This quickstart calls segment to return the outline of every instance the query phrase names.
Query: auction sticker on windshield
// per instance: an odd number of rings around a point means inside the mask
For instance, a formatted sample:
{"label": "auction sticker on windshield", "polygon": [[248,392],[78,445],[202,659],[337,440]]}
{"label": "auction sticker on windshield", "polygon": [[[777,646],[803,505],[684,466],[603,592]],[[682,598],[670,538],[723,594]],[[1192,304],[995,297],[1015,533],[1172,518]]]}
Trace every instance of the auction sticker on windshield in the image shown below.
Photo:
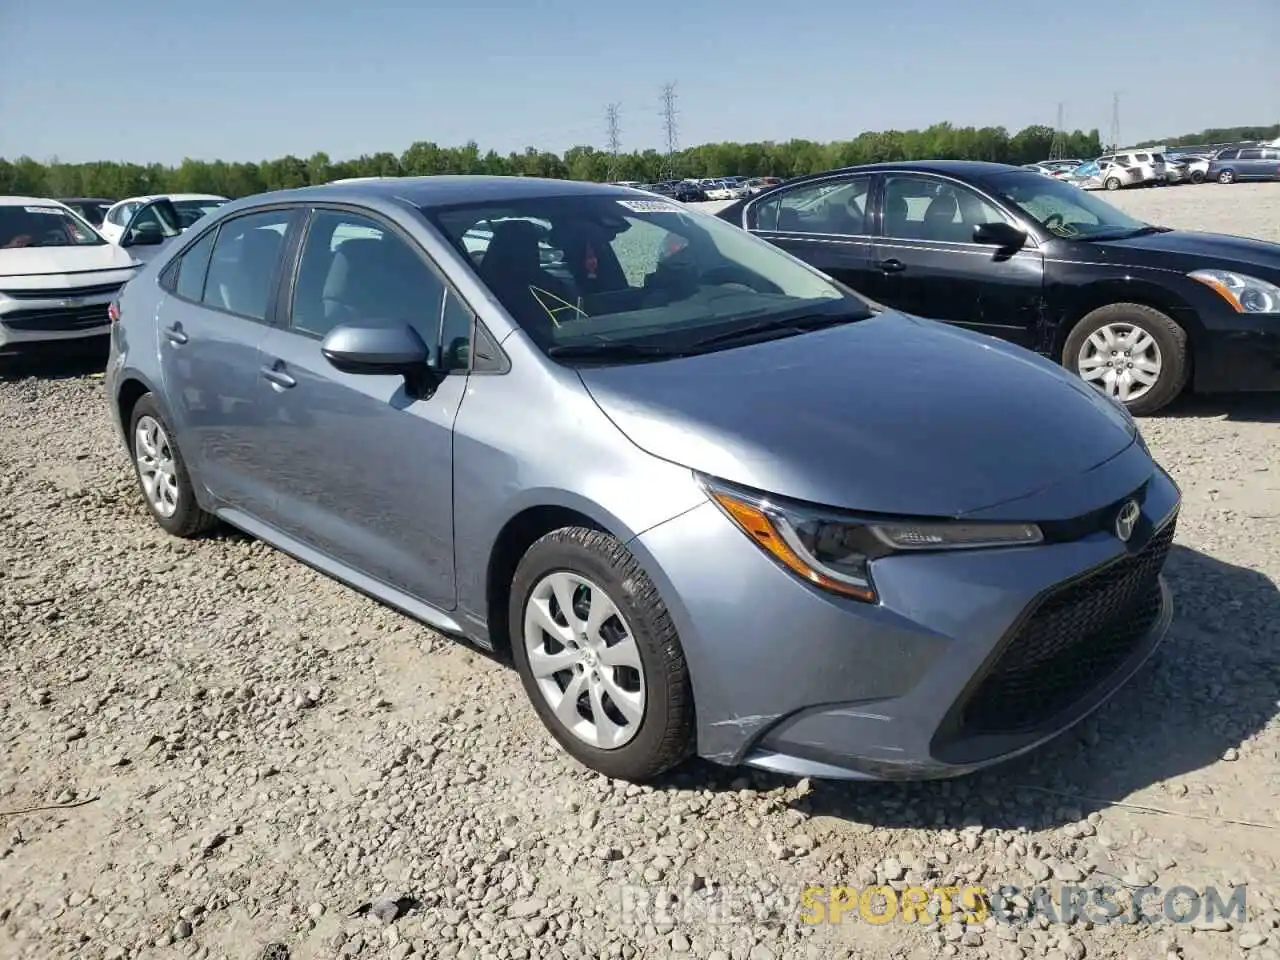
{"label": "auction sticker on windshield", "polygon": [[52,215],[60,215],[63,213],[59,208],[51,207],[28,206],[23,209],[28,213]]}
{"label": "auction sticker on windshield", "polygon": [[657,213],[661,212],[684,213],[684,208],[677,205],[659,200],[619,200],[618,203],[625,208],[634,212],[643,213]]}

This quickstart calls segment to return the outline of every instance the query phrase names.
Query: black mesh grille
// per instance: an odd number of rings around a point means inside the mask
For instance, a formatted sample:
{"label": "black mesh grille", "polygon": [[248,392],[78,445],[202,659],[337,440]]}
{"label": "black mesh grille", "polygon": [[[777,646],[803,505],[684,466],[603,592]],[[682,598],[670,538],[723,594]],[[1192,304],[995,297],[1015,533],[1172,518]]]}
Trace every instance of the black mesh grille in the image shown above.
{"label": "black mesh grille", "polygon": [[12,329],[26,331],[69,331],[89,329],[107,325],[109,321],[106,302],[75,308],[19,310],[0,315],[0,321]]}
{"label": "black mesh grille", "polygon": [[967,734],[1016,732],[1035,727],[1081,699],[1122,665],[1146,636],[1160,614],[1159,575],[1172,544],[1176,523],[1173,519],[1152,537],[1143,549],[1044,597],[1018,630],[964,706],[961,716],[961,729]]}
{"label": "black mesh grille", "polygon": [[122,282],[77,287],[6,290],[0,290],[8,296],[16,300],[59,300],[73,298],[84,298],[116,294],[121,288]]}

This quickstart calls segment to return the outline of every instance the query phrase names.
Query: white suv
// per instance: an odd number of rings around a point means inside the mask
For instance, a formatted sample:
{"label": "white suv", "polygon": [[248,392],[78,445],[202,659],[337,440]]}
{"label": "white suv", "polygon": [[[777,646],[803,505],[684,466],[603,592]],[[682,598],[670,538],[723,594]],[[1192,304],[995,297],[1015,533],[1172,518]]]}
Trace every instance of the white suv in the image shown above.
{"label": "white suv", "polygon": [[1131,150],[1104,156],[1097,161],[1102,166],[1113,163],[1123,167],[1140,170],[1142,184],[1163,184],[1166,180],[1166,166],[1164,154],[1156,152]]}

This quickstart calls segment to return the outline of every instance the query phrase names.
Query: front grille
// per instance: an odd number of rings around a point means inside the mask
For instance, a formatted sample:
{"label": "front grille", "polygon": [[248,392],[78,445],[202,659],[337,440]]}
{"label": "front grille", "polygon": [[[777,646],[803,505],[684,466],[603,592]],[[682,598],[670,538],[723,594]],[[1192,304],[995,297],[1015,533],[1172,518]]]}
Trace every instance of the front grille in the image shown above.
{"label": "front grille", "polygon": [[64,288],[23,289],[15,290],[0,290],[0,292],[15,300],[60,300],[115,295],[124,284],[118,282],[98,285]]}
{"label": "front grille", "polygon": [[108,325],[108,304],[100,303],[81,307],[53,309],[30,309],[14,311],[0,315],[0,323],[14,330],[21,331],[42,331],[46,332],[83,330]]}
{"label": "front grille", "polygon": [[1161,599],[1158,578],[1173,541],[1176,523],[1172,518],[1141,550],[1046,595],[1029,613],[963,707],[960,723],[964,734],[1013,733],[1036,727],[1082,699],[1116,671],[1134,652],[1160,616]]}

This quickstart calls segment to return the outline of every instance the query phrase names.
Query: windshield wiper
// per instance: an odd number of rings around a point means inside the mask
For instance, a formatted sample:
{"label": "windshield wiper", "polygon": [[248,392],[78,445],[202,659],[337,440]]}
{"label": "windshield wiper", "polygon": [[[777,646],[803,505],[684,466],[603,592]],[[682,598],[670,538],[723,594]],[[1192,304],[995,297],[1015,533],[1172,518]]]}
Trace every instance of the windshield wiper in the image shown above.
{"label": "windshield wiper", "polygon": [[742,327],[703,338],[692,343],[695,349],[754,339],[770,333],[803,333],[827,327],[836,326],[867,319],[874,315],[870,312],[855,311],[835,314],[823,313],[800,315],[789,315],[762,320]]}
{"label": "windshield wiper", "polygon": [[559,344],[548,347],[546,351],[549,356],[555,359],[574,360],[600,360],[605,361],[624,360],[654,360],[685,356],[681,351],[650,344],[639,344],[619,341],[570,344]]}

